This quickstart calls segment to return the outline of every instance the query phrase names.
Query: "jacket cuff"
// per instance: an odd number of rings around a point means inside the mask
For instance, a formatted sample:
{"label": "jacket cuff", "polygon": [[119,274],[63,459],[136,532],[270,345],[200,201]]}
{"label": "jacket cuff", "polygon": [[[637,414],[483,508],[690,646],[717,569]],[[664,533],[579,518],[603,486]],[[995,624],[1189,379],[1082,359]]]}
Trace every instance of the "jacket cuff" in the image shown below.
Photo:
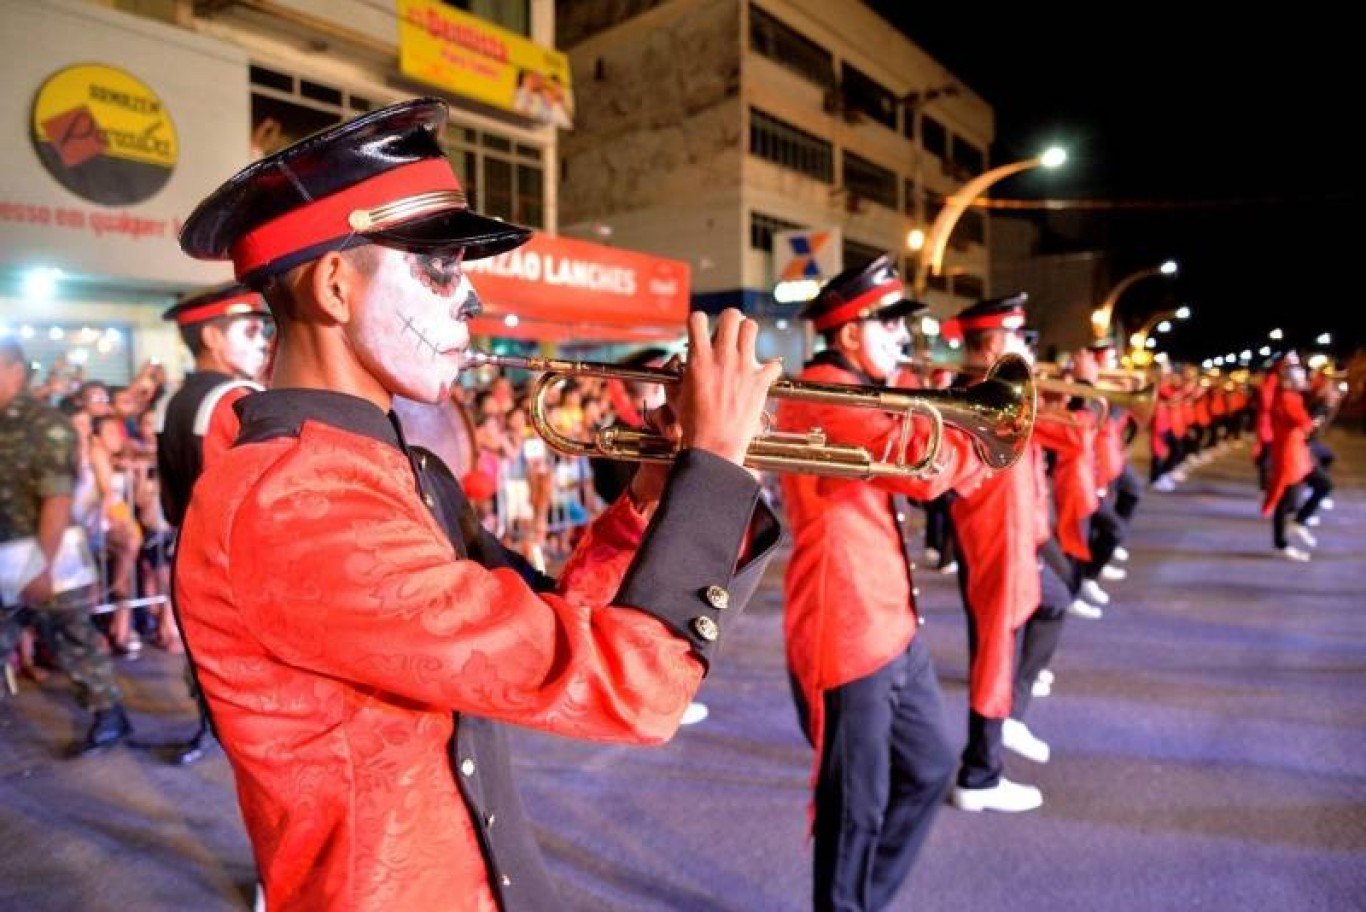
{"label": "jacket cuff", "polygon": [[688,640],[700,661],[708,667],[725,626],[741,612],[780,536],[780,527],[770,511],[764,506],[743,567],[736,570],[745,538],[760,501],[760,485],[748,471],[707,451],[686,450],[678,454],[663,495],[635,559],[628,570],[615,601],[656,616],[679,635]]}

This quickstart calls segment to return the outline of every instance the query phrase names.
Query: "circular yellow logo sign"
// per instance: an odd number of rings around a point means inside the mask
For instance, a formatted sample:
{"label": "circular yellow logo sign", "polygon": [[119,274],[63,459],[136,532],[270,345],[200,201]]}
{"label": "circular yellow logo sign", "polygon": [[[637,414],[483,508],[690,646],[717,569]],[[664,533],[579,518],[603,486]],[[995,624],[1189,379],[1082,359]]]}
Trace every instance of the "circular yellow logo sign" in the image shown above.
{"label": "circular yellow logo sign", "polygon": [[178,140],[174,125],[160,98],[137,78],[118,68],[100,65],[77,65],[56,72],[39,89],[32,110],[32,139],[45,169],[67,189],[87,200],[109,206],[131,205],[149,199],[166,184],[179,158]]}

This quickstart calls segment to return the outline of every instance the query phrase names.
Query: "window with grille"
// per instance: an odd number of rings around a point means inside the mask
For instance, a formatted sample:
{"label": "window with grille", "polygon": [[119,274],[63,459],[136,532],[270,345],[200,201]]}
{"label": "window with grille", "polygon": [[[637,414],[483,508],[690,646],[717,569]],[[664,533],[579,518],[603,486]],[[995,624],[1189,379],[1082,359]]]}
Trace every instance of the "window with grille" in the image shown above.
{"label": "window with grille", "polygon": [[883,248],[878,246],[870,245],[846,238],[843,242],[842,249],[844,270],[862,267],[888,252]]}
{"label": "window with grille", "polygon": [[752,212],[750,218],[750,248],[771,253],[773,248],[773,237],[776,232],[801,229],[807,226],[757,212]]}
{"label": "window with grille", "polygon": [[[509,137],[452,123],[441,138],[448,158],[473,207],[485,214],[535,228],[545,228],[544,155],[540,148],[514,142]],[[253,144],[258,155],[266,155],[328,127],[344,122],[377,106],[370,98],[319,82],[254,64],[250,69],[252,94]]]}
{"label": "window with grille", "polygon": [[921,115],[921,135],[922,145],[925,150],[946,161],[949,159],[948,150],[948,131],[944,125],[929,115]]}
{"label": "window with grille", "polygon": [[985,170],[985,156],[982,150],[963,137],[954,134],[952,138],[952,160],[955,167],[965,181],[979,175]]}
{"label": "window with grille", "polygon": [[750,154],[830,184],[833,177],[833,147],[831,143],[752,107],[750,114]]}
{"label": "window with grille", "polygon": [[750,6],[750,46],[753,51],[770,59],[793,72],[823,87],[833,87],[835,83],[833,57],[828,51],[757,6]]}
{"label": "window with grille", "polygon": [[870,77],[846,63],[842,65],[841,91],[846,110],[855,110],[861,112],[869,118],[895,130],[897,126],[897,109],[896,96]]}
{"label": "window with grille", "polygon": [[899,209],[898,200],[898,177],[894,172],[852,153],[846,151],[843,157],[843,184],[846,190],[860,197],[894,210]]}

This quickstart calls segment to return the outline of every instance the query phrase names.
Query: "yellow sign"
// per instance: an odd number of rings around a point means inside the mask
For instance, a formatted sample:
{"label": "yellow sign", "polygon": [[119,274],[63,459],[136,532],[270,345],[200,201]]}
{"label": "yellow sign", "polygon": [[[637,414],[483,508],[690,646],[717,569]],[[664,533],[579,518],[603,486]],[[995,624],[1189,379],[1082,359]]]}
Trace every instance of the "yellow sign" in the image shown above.
{"label": "yellow sign", "polygon": [[535,120],[565,128],[572,127],[573,105],[569,62],[565,54],[536,44],[524,37],[433,0],[398,0],[400,67],[405,76]]}
{"label": "yellow sign", "polygon": [[112,207],[143,202],[165,186],[179,158],[176,129],[160,98],[147,86],[126,71],[104,65],[77,65],[56,72],[42,84],[34,101],[31,121],[32,139],[45,169],[64,187],[84,199]]}

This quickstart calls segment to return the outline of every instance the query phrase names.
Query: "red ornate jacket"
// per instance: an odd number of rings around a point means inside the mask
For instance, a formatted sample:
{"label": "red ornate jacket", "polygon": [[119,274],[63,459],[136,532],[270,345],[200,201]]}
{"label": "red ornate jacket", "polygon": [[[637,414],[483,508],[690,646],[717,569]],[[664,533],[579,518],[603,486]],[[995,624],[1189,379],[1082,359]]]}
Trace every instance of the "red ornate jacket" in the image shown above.
{"label": "red ornate jacket", "polygon": [[553,593],[537,593],[515,568],[492,569],[460,556],[439,516],[446,506],[428,491],[395,426],[378,408],[357,398],[319,391],[260,392],[242,402],[243,437],[202,475],[183,528],[175,575],[184,632],[219,735],[236,776],[240,806],[271,909],[384,910],[533,908],[546,902],[527,891],[544,875],[494,851],[522,813],[519,799],[492,811],[472,795],[510,783],[510,770],[493,769],[466,748],[468,734],[499,720],[579,738],[646,744],[668,740],[703,676],[706,648],[748,595],[716,608],[711,582],[736,594],[737,556],[758,498],[758,485],[744,470],[706,454],[683,454],[651,526],[651,535],[678,548],[667,561],[658,547],[641,548],[646,523],[623,498],[590,528]]}
{"label": "red ornate jacket", "polygon": [[1048,536],[1046,501],[1041,501],[1042,465],[1039,448],[1033,441],[1011,468],[995,473],[953,501],[950,508],[957,543],[967,568],[965,607],[972,613],[977,637],[977,650],[969,671],[969,699],[972,710],[987,718],[1003,719],[1010,713],[1016,631],[1037,608],[1042,598],[1037,549]]}
{"label": "red ornate jacket", "polygon": [[1057,532],[1060,545],[1066,554],[1081,560],[1090,560],[1090,554],[1085,522],[1100,506],[1095,482],[1096,474],[1095,447],[1096,415],[1088,409],[1068,411],[1077,424],[1046,420],[1035,422],[1035,438],[1043,447],[1055,453],[1054,476],[1054,494],[1058,511]]}
{"label": "red ornate jacket", "polygon": [[[907,648],[918,627],[910,569],[903,548],[893,497],[896,493],[927,501],[988,471],[974,453],[968,435],[946,427],[938,463],[941,470],[929,478],[882,478],[872,481],[784,473],[781,479],[786,517],[794,542],[786,573],[784,626],[788,667],[798,683],[810,714],[808,735],[820,756],[824,726],[823,692],[871,674]],[[900,421],[888,413],[785,400],[779,406],[776,423],[779,430],[804,431],[821,427],[831,440],[866,446],[878,459],[888,453],[899,435]],[[873,381],[838,355],[823,353],[800,373],[800,380],[867,385]],[[915,416],[913,458],[921,456],[928,433],[928,420]]]}

